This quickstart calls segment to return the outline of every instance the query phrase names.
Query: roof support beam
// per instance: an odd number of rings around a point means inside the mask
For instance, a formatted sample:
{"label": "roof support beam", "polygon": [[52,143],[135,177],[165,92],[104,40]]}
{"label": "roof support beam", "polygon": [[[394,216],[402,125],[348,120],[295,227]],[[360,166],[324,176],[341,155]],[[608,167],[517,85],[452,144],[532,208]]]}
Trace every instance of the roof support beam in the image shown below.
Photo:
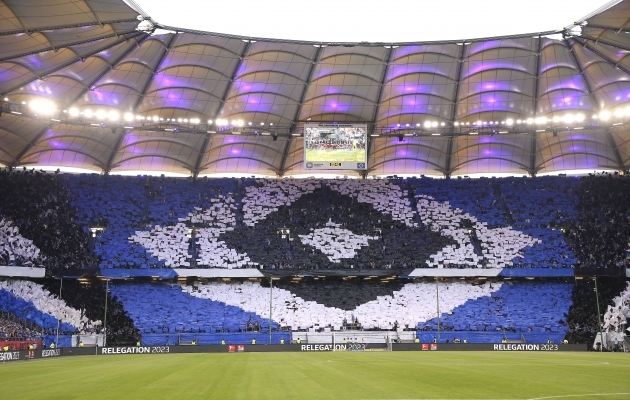
{"label": "roof support beam", "polygon": [[323,47],[318,47],[313,59],[305,82],[303,88],[298,104],[298,106],[294,115],[292,123],[290,132],[294,134],[297,130],[298,122],[303,106],[308,89],[311,83],[314,72],[323,52]]}
{"label": "roof support beam", "polygon": [[292,141],[292,137],[288,137],[285,144],[282,154],[282,156],[280,166],[278,172],[278,176],[282,177],[286,171],[285,172],[286,161],[288,157],[289,150],[291,146]]}
{"label": "roof support beam", "polygon": [[106,164],[103,169],[104,174],[109,174],[111,171],[113,162],[115,158],[115,157],[119,150],[121,145],[122,145],[124,137],[126,136],[126,130],[122,129],[116,140],[109,156]]}
{"label": "roof support beam", "polygon": [[[137,36],[140,32],[134,30],[130,30],[119,34],[113,33],[92,38],[84,40],[80,40],[64,44],[61,48],[66,48],[74,46],[93,42],[113,37],[118,37],[122,36],[126,37],[131,34],[130,38],[131,37]],[[57,47],[51,44],[49,47],[27,52],[0,58],[0,62],[13,59],[27,56],[57,49]],[[108,47],[112,45],[108,45]]]}
{"label": "roof support beam", "polygon": [[20,17],[14,10],[8,2],[3,2],[5,6],[15,17],[22,27],[22,28],[24,32],[25,33],[30,36],[30,34],[29,30],[28,30]]}
{"label": "roof support beam", "polygon": [[451,120],[451,126],[453,126],[457,119],[458,104],[460,103],[458,101],[460,85],[462,78],[464,59],[466,44],[462,43],[459,53],[457,75],[454,93]]}
{"label": "roof support beam", "polygon": [[[59,66],[53,68],[46,71],[42,75],[37,74],[34,78],[27,81],[14,86],[2,93],[4,95],[8,94],[25,86],[34,81],[41,79],[47,75],[49,75],[59,71],[83,59],[85,59],[99,53],[108,48],[119,44],[127,40],[129,38],[121,38],[121,39],[112,44],[106,46],[98,49],[81,57],[78,56],[74,57],[69,61]],[[136,34],[131,37],[134,37],[145,34]],[[145,35],[142,40],[149,36]],[[89,90],[89,86],[86,86],[86,92],[88,88]],[[97,77],[100,79],[102,76]],[[83,95],[84,93],[80,94]]]}
{"label": "roof support beam", "polygon": [[582,38],[593,41],[593,42],[608,45],[610,46],[619,48],[623,50],[630,51],[630,46],[625,46],[621,44],[611,42],[605,39],[597,38],[587,35],[582,35]]}
{"label": "roof support beam", "polygon": [[215,114],[213,118],[213,122],[216,122],[217,118],[221,115],[221,112],[226,101],[235,79],[238,72],[248,54],[251,47],[251,42],[248,41],[241,52],[239,60],[236,65],[228,83],[222,96],[221,95],[221,100]]}
{"label": "roof support beam", "polygon": [[194,168],[191,172],[192,172],[194,178],[196,178],[199,174],[201,165],[203,158],[203,157],[209,146],[211,142],[211,137],[209,133],[205,133],[203,141],[198,155],[195,163]]}
{"label": "roof support beam", "polygon": [[167,41],[167,42],[163,48],[162,53],[159,57],[159,60],[151,77],[147,81],[145,85],[140,93],[140,95],[133,108],[133,112],[135,113],[143,101],[147,94],[148,90],[154,81],[157,72],[160,68],[160,66],[166,57],[172,44],[174,40],[175,36],[174,34],[170,34],[170,36]]}
{"label": "roof support beam", "polygon": [[369,136],[375,133],[378,116],[380,109],[382,96],[384,91],[385,86],[385,82],[387,78],[388,71],[393,59],[394,53],[394,49],[390,46],[387,52],[386,63],[384,67],[382,75],[380,81],[380,89],[376,100],[374,109],[370,124],[368,130]]}
{"label": "roof support beam", "polygon": [[583,41],[577,38],[574,39],[584,47],[588,49],[600,57],[608,62],[616,68],[621,70],[630,76],[630,69],[629,69],[623,65],[620,65],[619,62],[615,61],[609,57],[605,55],[598,50],[593,47],[587,40]]}
{"label": "roof support beam", "polygon": [[529,171],[528,171],[531,177],[534,177],[536,174],[536,160],[537,150],[538,152],[537,143],[538,135],[535,131],[531,134],[530,153],[530,158]]}
{"label": "roof support beam", "polygon": [[50,126],[44,126],[22,150],[18,154],[13,161],[10,166],[13,167],[20,164],[20,160],[36,145],[48,130]]}
{"label": "roof support beam", "polygon": [[[90,23],[84,23],[52,26],[44,27],[32,28],[27,31],[23,29],[10,31],[7,31],[0,33],[0,36],[5,36],[17,34],[22,33],[32,33],[36,32],[66,29],[78,28],[94,26],[102,26],[102,24],[98,22],[94,22]],[[135,19],[127,19],[104,21],[101,23],[106,24],[110,24],[110,25],[118,23],[134,22],[138,23],[139,21]]]}
{"label": "roof support beam", "polygon": [[[99,24],[102,28],[103,24],[94,11],[94,10],[91,6],[89,1],[86,1],[84,2],[94,17],[98,24]],[[113,27],[112,28],[113,30]]]}
{"label": "roof support beam", "polygon": [[617,163],[617,167],[619,171],[625,171],[626,167],[625,166],[617,145],[615,141],[611,131],[607,129],[606,133],[607,139],[614,153],[616,162]]}
{"label": "roof support beam", "polygon": [[535,83],[533,101],[534,101],[533,108],[535,117],[538,113],[539,88],[540,84],[540,64],[541,58],[542,42],[541,37],[538,37],[538,40],[536,56],[536,70]]}
{"label": "roof support beam", "polygon": [[445,177],[445,178],[449,179],[450,178],[453,171],[451,171],[452,160],[453,148],[453,143],[455,139],[454,135],[452,135],[448,137],[447,149],[446,158],[445,168],[443,172]]}
{"label": "roof support beam", "polygon": [[597,99],[592,90],[589,82],[586,76],[583,68],[576,56],[573,50],[572,46],[572,42],[568,39],[564,39],[567,46],[571,55],[572,59],[576,65],[577,68],[584,81],[585,85],[592,102],[595,107],[595,111],[598,111],[600,108]]}
{"label": "roof support beam", "polygon": [[116,65],[128,55],[147,38],[149,37],[149,35],[145,35],[137,41],[136,46],[131,46],[116,59],[110,66],[110,68],[106,68],[93,79],[90,83],[86,85],[85,89],[80,92],[77,96],[67,103],[67,106],[70,106],[80,99],[84,95],[91,90],[92,85],[96,83],[112,70],[116,68]]}

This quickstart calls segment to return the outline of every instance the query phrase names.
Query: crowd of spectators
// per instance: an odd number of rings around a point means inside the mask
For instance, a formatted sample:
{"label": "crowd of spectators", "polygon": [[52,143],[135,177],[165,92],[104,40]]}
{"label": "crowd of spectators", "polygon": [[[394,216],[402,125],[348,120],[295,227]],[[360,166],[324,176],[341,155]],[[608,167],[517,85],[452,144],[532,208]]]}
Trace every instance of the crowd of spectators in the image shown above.
{"label": "crowd of spectators", "polygon": [[[102,321],[105,314],[105,302],[107,285],[99,281],[88,283],[81,283],[75,280],[65,279],[62,284],[61,280],[42,280],[43,287],[52,293],[61,293],[61,297],[68,306],[78,310],[91,321]],[[135,344],[139,335],[137,330],[124,308],[122,303],[109,291],[107,297],[107,342],[111,344]],[[79,332],[103,334],[101,325],[93,327],[84,326],[79,328]],[[60,284],[63,286],[60,292]]]}
{"label": "crowd of spectators", "polygon": [[5,311],[0,311],[0,341],[5,340],[36,340],[40,339],[42,334],[41,329],[32,324],[30,324],[22,320],[13,314]]}
{"label": "crowd of spectators", "polygon": [[625,266],[627,262],[628,244],[630,236],[630,179],[626,176],[612,174],[596,174],[580,179],[579,199],[579,218],[569,222],[567,233],[574,252],[580,261],[580,266],[584,268],[620,268]]}
{"label": "crowd of spectators", "polygon": [[97,259],[88,252],[89,237],[87,227],[83,230],[79,225],[75,224],[75,211],[69,202],[69,192],[61,182],[58,174],[48,173],[32,170],[19,170],[6,168],[0,170],[0,215],[4,218],[10,220],[22,236],[31,240],[46,258],[45,267],[50,271],[66,271],[89,270],[97,267]]}
{"label": "crowd of spectators", "polygon": [[572,343],[585,343],[592,344],[598,332],[599,318],[596,298],[599,297],[599,309],[603,318],[604,313],[609,305],[613,304],[613,299],[623,291],[626,285],[625,279],[616,277],[597,277],[597,294],[595,291],[595,281],[591,277],[576,281],[572,294],[572,304],[567,317],[567,322],[569,330],[567,334],[567,340]]}

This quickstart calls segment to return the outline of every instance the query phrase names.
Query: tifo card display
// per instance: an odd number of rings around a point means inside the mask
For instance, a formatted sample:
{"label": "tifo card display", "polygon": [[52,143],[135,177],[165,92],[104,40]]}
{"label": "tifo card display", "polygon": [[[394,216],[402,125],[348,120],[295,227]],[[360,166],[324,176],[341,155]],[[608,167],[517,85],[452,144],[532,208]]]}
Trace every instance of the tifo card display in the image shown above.
{"label": "tifo card display", "polygon": [[367,125],[363,124],[306,124],[304,128],[304,157],[306,169],[313,170],[328,170],[332,169],[355,170],[367,170]]}

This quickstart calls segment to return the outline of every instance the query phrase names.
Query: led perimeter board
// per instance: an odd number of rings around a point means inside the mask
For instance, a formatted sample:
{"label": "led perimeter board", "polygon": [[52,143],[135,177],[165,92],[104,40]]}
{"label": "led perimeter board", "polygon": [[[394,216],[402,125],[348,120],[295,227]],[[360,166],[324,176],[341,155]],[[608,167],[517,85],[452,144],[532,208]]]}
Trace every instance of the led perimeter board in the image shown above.
{"label": "led perimeter board", "polygon": [[305,124],[304,129],[304,158],[306,170],[367,170],[367,125],[363,124]]}

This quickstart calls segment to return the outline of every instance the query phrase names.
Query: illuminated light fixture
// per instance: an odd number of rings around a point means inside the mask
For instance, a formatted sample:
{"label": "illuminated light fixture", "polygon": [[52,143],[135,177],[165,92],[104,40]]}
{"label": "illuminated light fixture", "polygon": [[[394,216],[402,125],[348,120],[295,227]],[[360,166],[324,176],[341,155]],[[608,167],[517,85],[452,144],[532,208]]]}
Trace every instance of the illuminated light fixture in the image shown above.
{"label": "illuminated light fixture", "polygon": [[514,120],[512,119],[507,119],[506,122],[506,124],[510,126],[514,124]]}
{"label": "illuminated light fixture", "polygon": [[436,127],[438,126],[438,122],[437,121],[433,121],[431,125],[432,127]]}
{"label": "illuminated light fixture", "polygon": [[129,122],[133,121],[134,117],[135,116],[131,113],[125,113],[124,116],[124,120],[128,122]]}
{"label": "illuminated light fixture", "polygon": [[88,109],[86,109],[85,111],[84,109],[83,115],[87,118],[91,118],[93,117],[93,113],[92,110]]}
{"label": "illuminated light fixture", "polygon": [[113,110],[108,113],[108,119],[111,121],[118,121],[120,117],[120,115],[118,111]]}
{"label": "illuminated light fixture", "polygon": [[500,131],[497,133],[502,134],[506,134],[509,132],[507,131]]}
{"label": "illuminated light fixture", "polygon": [[51,119],[51,121],[58,122],[62,122],[60,120],[56,119]]}
{"label": "illuminated light fixture", "polygon": [[252,122],[248,122],[248,126],[251,126],[252,124]]}
{"label": "illuminated light fixture", "polygon": [[505,125],[505,121],[501,121],[502,126],[504,123]]}
{"label": "illuminated light fixture", "polygon": [[541,130],[536,130],[537,133],[543,132],[547,131],[544,129],[539,129]]}
{"label": "illuminated light fixture", "polygon": [[575,120],[578,122],[583,122],[585,119],[585,115],[580,113],[575,115]]}
{"label": "illuminated light fixture", "polygon": [[618,126],[624,124],[620,122],[618,123],[614,123],[611,125],[615,126]]}
{"label": "illuminated light fixture", "polygon": [[469,126],[471,124],[468,122],[466,122],[466,125]]}
{"label": "illuminated light fixture", "polygon": [[101,126],[101,124],[97,123],[93,123],[89,125],[93,126]]}
{"label": "illuminated light fixture", "polygon": [[167,131],[172,132],[175,130],[173,129],[165,128],[164,130]]}
{"label": "illuminated light fixture", "polygon": [[191,123],[196,125],[200,123],[200,119],[196,118],[194,118],[190,120],[190,124]]}
{"label": "illuminated light fixture", "polygon": [[552,118],[552,122],[555,123],[556,123],[560,122],[560,118],[559,116],[555,116]]}
{"label": "illuminated light fixture", "polygon": [[410,137],[414,134],[411,133],[405,133],[404,136]]}
{"label": "illuminated light fixture", "polygon": [[29,106],[34,112],[47,115],[53,114],[56,110],[56,106],[52,101],[43,99],[38,99],[30,102]]}
{"label": "illuminated light fixture", "polygon": [[271,134],[268,132],[262,132],[261,135],[268,136]]}
{"label": "illuminated light fixture", "polygon": [[459,126],[459,123],[458,122],[454,122],[454,126]]}
{"label": "illuminated light fixture", "polygon": [[585,128],[582,127],[576,127],[572,129],[576,130],[581,130]]}
{"label": "illuminated light fixture", "polygon": [[157,116],[153,116],[152,120],[155,122],[158,122],[159,121],[159,117]]}
{"label": "illuminated light fixture", "polygon": [[260,125],[263,126],[265,125],[264,122],[261,122]]}
{"label": "illuminated light fixture", "polygon": [[396,124],[396,127],[400,127],[400,124]]}
{"label": "illuminated light fixture", "polygon": [[135,117],[137,120],[142,120],[142,116],[138,115]]}
{"label": "illuminated light fixture", "polygon": [[369,136],[374,137],[378,137],[381,135],[377,134],[372,134]]}
{"label": "illuminated light fixture", "polygon": [[574,116],[571,114],[567,114],[566,116],[565,114],[563,121],[568,124],[570,124],[574,122]]}
{"label": "illuminated light fixture", "polygon": [[409,127],[409,124],[404,125],[407,127]]}
{"label": "illuminated light fixture", "polygon": [[300,136],[300,134],[298,133],[292,133],[292,136]]}
{"label": "illuminated light fixture", "polygon": [[11,111],[12,114],[21,115],[22,113],[15,111]]}
{"label": "illuminated light fixture", "polygon": [[71,117],[75,117],[79,116],[80,113],[78,109],[76,108],[70,108],[68,113]]}
{"label": "illuminated light fixture", "polygon": [[591,117],[594,119],[598,119],[598,115],[596,114],[595,114]]}
{"label": "illuminated light fixture", "polygon": [[416,123],[416,127],[420,127],[420,123]]}
{"label": "illuminated light fixture", "polygon": [[444,126],[445,126],[445,123],[443,122],[439,125]]}
{"label": "illuminated light fixture", "polygon": [[522,121],[519,119],[515,122],[518,124],[521,124]]}
{"label": "illuminated light fixture", "polygon": [[134,127],[132,126],[125,126],[122,128],[127,129],[134,129]]}
{"label": "illuminated light fixture", "polygon": [[96,111],[95,116],[98,120],[104,120],[107,116],[106,110],[100,109]]}
{"label": "illuminated light fixture", "polygon": [[186,118],[184,118],[183,121],[184,123],[188,123],[188,119]]}
{"label": "illuminated light fixture", "polygon": [[439,133],[432,133],[432,136],[441,136],[441,134]]}
{"label": "illuminated light fixture", "polygon": [[21,103],[22,105],[26,105],[26,101],[22,101]]}
{"label": "illuminated light fixture", "polygon": [[424,123],[424,127],[426,128],[430,128],[431,124],[431,122],[429,121],[425,121]]}
{"label": "illuminated light fixture", "polygon": [[479,126],[482,125],[482,121],[477,121],[476,124],[477,125]]}
{"label": "illuminated light fixture", "polygon": [[609,119],[611,115],[609,111],[603,110],[605,111],[601,111],[599,115],[599,118],[603,120],[607,120]]}
{"label": "illuminated light fixture", "polygon": [[270,123],[270,126],[273,126],[273,123]]}
{"label": "illuminated light fixture", "polygon": [[178,123],[182,123],[183,121],[183,119],[179,118],[177,120]]}
{"label": "illuminated light fixture", "polygon": [[244,121],[240,119],[236,121],[236,125],[241,127],[244,126]]}
{"label": "illuminated light fixture", "polygon": [[624,111],[621,109],[619,108],[614,111],[614,116],[620,118],[618,117],[622,117],[624,115]]}
{"label": "illuminated light fixture", "polygon": [[8,102],[9,100],[6,96],[4,99],[5,102]]}
{"label": "illuminated light fixture", "polygon": [[475,131],[472,131],[468,133],[471,135],[475,135],[479,134]]}
{"label": "illuminated light fixture", "polygon": [[232,127],[233,126],[237,125],[237,121],[236,120],[232,120],[231,123]]}
{"label": "illuminated light fixture", "polygon": [[164,121],[164,119],[162,118],[158,119],[161,121]]}
{"label": "illuminated light fixture", "polygon": [[208,124],[212,124],[213,122],[214,121],[210,119],[209,121],[208,119]]}
{"label": "illuminated light fixture", "polygon": [[540,124],[546,124],[547,122],[547,118],[545,117],[537,117],[535,120],[536,124],[542,125]]}
{"label": "illuminated light fixture", "polygon": [[532,118],[528,118],[526,121],[528,125],[529,125],[533,124],[534,120]]}

